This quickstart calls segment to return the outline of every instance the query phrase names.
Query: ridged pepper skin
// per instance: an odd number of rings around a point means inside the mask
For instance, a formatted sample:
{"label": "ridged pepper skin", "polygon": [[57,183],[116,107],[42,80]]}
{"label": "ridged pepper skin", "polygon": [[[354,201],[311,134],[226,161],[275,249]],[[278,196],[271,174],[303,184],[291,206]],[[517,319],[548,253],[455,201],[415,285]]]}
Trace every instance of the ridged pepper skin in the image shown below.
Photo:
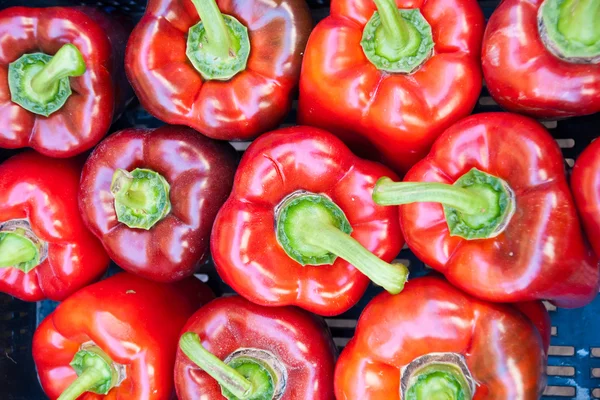
{"label": "ridged pepper skin", "polygon": [[91,342],[103,350],[112,361],[122,366],[124,380],[105,395],[87,392],[78,397],[79,400],[117,399],[122,400],[170,400],[174,393],[173,374],[177,342],[181,328],[197,308],[214,297],[209,288],[193,278],[172,284],[155,283],[128,273],[121,273],[107,279],[84,288],[63,302],[38,326],[33,339],[33,355],[42,386],[47,396],[52,400],[57,399],[77,377],[75,370],[69,364],[77,352]]}
{"label": "ridged pepper skin", "polygon": [[211,240],[212,257],[221,278],[238,293],[257,304],[273,306],[296,305],[320,315],[337,315],[349,309],[361,298],[369,283],[369,278],[340,256],[330,265],[302,265],[288,255],[278,240],[275,225],[278,206],[289,196],[299,191],[305,191],[326,196],[342,210],[353,229],[351,237],[383,261],[390,262],[398,255],[403,243],[395,207],[380,207],[371,200],[371,193],[378,178],[394,173],[382,165],[358,158],[335,136],[319,129],[301,126],[273,131],[255,140],[245,153],[236,174],[232,194],[219,212],[213,228]]}
{"label": "ridged pepper skin", "polygon": [[[235,150],[229,144],[209,139],[186,127],[176,126],[164,126],[155,130],[127,129],[112,135],[97,146],[86,162],[82,175],[79,206],[84,220],[89,228],[103,243],[110,257],[122,268],[149,279],[164,282],[172,282],[192,275],[209,256],[209,238],[213,222],[219,209],[231,191],[237,160]],[[122,169],[130,172],[138,168],[149,169],[161,175],[170,186],[170,211],[148,229],[133,228],[121,222],[115,211],[115,197],[111,191],[112,181],[116,171]]]}
{"label": "ridged pepper skin", "polygon": [[302,56],[312,25],[309,9],[304,0],[282,0],[274,2],[263,0],[218,0],[217,4],[222,13],[233,16],[248,29],[250,41],[250,53],[246,68],[228,80],[205,80],[188,58],[186,51],[189,29],[201,21],[192,0],[149,0],[145,14],[130,37],[126,58],[126,72],[142,105],[154,116],[167,123],[185,125],[193,128],[209,137],[222,140],[248,140],[278,126],[290,110],[294,91],[298,83]]}
{"label": "ridged pepper skin", "polygon": [[40,301],[46,299],[61,301],[79,289],[101,277],[108,267],[109,259],[101,244],[85,226],[78,209],[79,181],[83,162],[75,159],[54,159],[29,151],[16,155],[0,164],[0,224],[16,220],[27,220],[34,235],[47,244],[47,257],[38,265],[27,273],[14,267],[0,268],[0,291],[26,301]]}
{"label": "ridged pepper skin", "polygon": [[[5,148],[31,147],[42,154],[53,157],[71,157],[90,149],[106,135],[113,120],[134,96],[125,78],[121,64],[128,33],[128,21],[119,19],[118,24],[100,11],[87,7],[74,8],[62,7],[39,8],[13,7],[0,11],[0,35],[3,39],[0,54],[0,147]],[[70,78],[72,94],[60,109],[47,117],[29,111],[12,101],[8,80],[8,65],[25,54],[41,52],[53,56],[66,42],[75,45],[82,55],[86,65],[86,72],[81,76]]]}
{"label": "ridged pepper skin", "polygon": [[521,302],[546,298],[561,307],[571,308],[583,306],[592,301],[598,292],[599,270],[598,261],[585,241],[565,175],[564,162],[558,145],[541,124],[529,118],[509,113],[483,113],[466,118],[451,127],[437,140],[428,156],[409,171],[405,178],[406,182],[438,182],[451,184],[474,167],[504,180],[514,193],[516,203],[514,214],[502,232],[493,238],[478,240],[470,240],[450,235],[442,205],[438,203],[417,203],[400,206],[400,216],[403,233],[410,248],[422,261],[444,274],[452,284],[476,297],[495,302]]}
{"label": "ridged pepper skin", "polygon": [[[202,345],[210,352],[222,360],[239,349],[256,349],[269,352],[275,356],[287,371],[287,382],[281,400],[334,400],[333,379],[336,351],[330,332],[322,319],[295,307],[266,307],[257,305],[239,296],[233,296],[217,299],[202,307],[189,319],[181,332],[192,332],[198,334]],[[180,348],[177,353],[175,368],[175,384],[179,400],[192,400],[199,399],[224,400],[220,385],[186,356]]]}
{"label": "ridged pepper skin", "polygon": [[[355,335],[343,351],[336,366],[335,381],[336,398],[347,400],[400,400],[400,383],[406,367],[419,357],[434,353],[454,353],[463,357],[474,382],[473,400],[493,399],[498,400],[538,400],[545,387],[545,375],[547,348],[534,324],[512,306],[487,303],[463,293],[441,278],[431,276],[410,280],[400,295],[380,294],[369,303],[359,319]],[[531,306],[546,314],[543,330],[550,332],[549,318],[540,304]]]}
{"label": "ridged pepper skin", "polygon": [[571,177],[571,187],[577,207],[580,216],[588,238],[596,254],[600,256],[600,141],[596,140],[590,144],[578,158],[574,166]]}
{"label": "ridged pepper skin", "polygon": [[392,73],[380,70],[366,57],[361,44],[364,28],[376,9],[373,0],[332,0],[330,15],[318,24],[311,34],[305,53],[300,82],[299,123],[325,129],[337,135],[358,155],[381,161],[402,175],[413,165],[426,155],[436,138],[453,123],[471,113],[481,91],[482,77],[479,59],[484,27],[484,18],[477,1],[435,0],[397,0],[396,4],[400,9],[418,8],[431,26],[435,45],[432,56],[412,74]]}
{"label": "ridged pepper skin", "polygon": [[573,63],[559,58],[549,51],[540,37],[538,13],[544,0],[506,0],[501,3],[490,18],[485,32],[482,50],[482,63],[485,80],[490,94],[498,104],[507,110],[542,118],[563,117],[592,114],[600,111],[600,63]]}

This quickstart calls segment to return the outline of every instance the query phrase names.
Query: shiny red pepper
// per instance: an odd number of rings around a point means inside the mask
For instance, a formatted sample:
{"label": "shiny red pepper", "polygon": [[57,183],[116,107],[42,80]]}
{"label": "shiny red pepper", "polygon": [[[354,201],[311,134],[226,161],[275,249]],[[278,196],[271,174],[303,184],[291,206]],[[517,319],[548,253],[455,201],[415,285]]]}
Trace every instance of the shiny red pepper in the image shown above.
{"label": "shiny red pepper", "polygon": [[[426,277],[410,280],[401,294],[393,296],[383,292],[368,304],[359,320],[354,338],[349,342],[338,361],[335,374],[335,391],[338,399],[359,400],[439,399],[456,400],[460,399],[529,400],[539,399],[545,387],[545,373],[547,348],[535,325],[513,307],[482,302],[461,292],[439,277]],[[543,332],[550,332],[549,318],[542,304],[524,306],[538,315],[544,315]]]}
{"label": "shiny red pepper", "polygon": [[49,399],[74,400],[110,399],[129,400],[170,400],[173,394],[173,369],[179,333],[188,318],[199,306],[213,299],[212,291],[198,280],[192,278],[173,284],[156,283],[127,273],[122,273],[82,289],[66,300],[40,324],[33,337],[33,355],[42,387]]}
{"label": "shiny red pepper", "polygon": [[45,299],[60,301],[82,287],[99,278],[108,267],[109,259],[101,244],[86,228],[77,207],[79,184],[82,162],[74,159],[64,160],[51,159],[31,151],[19,154],[0,164],[0,291],[27,301],[37,301]]}
{"label": "shiny red pepper", "polygon": [[71,157],[93,147],[107,132],[115,116],[121,111],[133,95],[124,78],[123,68],[119,64],[122,60],[128,32],[126,23],[118,23],[110,19],[100,11],[85,7],[79,8],[54,7],[50,8],[13,7],[0,11],[0,35],[3,39],[0,48],[0,147],[9,148],[31,147],[43,154],[54,157]]}
{"label": "shiny red pepper", "polygon": [[560,117],[591,114],[600,111],[600,22],[600,0],[504,0],[491,16],[485,32],[482,56],[483,71],[490,94],[501,106],[509,110],[539,117]]}
{"label": "shiny red pepper", "polygon": [[551,300],[561,307],[579,307],[591,302],[598,292],[599,280],[598,261],[583,238],[575,207],[565,176],[564,163],[559,147],[542,125],[526,117],[508,113],[486,113],[468,117],[447,130],[436,142],[428,156],[411,169],[402,184],[381,179],[373,193],[377,204],[405,204],[400,207],[401,224],[408,246],[424,262],[445,275],[451,283],[471,294],[489,301],[502,302],[520,302],[541,299]]}
{"label": "shiny red pepper", "polygon": [[577,160],[573,169],[571,179],[571,187],[579,213],[589,240],[597,255],[600,256],[600,141],[596,140],[590,144]]}
{"label": "shiny red pepper", "polygon": [[184,326],[175,365],[175,383],[179,400],[212,399],[270,399],[293,400],[334,400],[333,382],[335,347],[328,329],[323,320],[294,307],[266,307],[257,305],[238,296],[216,299],[197,311]]}
{"label": "shiny red pepper", "polygon": [[211,238],[212,255],[219,274],[236,292],[261,305],[297,305],[320,315],[336,315],[348,310],[360,299],[366,289],[370,279],[395,294],[402,289],[407,273],[405,266],[388,264],[399,252],[403,244],[395,208],[376,206],[370,195],[378,178],[393,172],[384,166],[355,157],[338,138],[320,129],[305,127],[295,127],[275,131],[261,136],[246,151],[236,174],[233,191],[217,216]]}
{"label": "shiny red pepper", "polygon": [[434,140],[455,121],[470,114],[480,94],[482,79],[479,58],[485,20],[476,0],[373,0],[332,0],[331,15],[317,25],[309,40],[304,58],[300,82],[299,119],[300,123],[324,128],[339,136],[358,154],[381,160],[401,174],[426,155]]}
{"label": "shiny red pepper", "polygon": [[145,14],[131,35],[126,56],[126,71],[140,101],[146,110],[166,123],[187,125],[210,137],[223,140],[250,139],[279,125],[291,108],[293,90],[297,87],[302,55],[312,26],[309,10],[304,0],[280,0],[273,2],[254,0],[218,0],[218,6],[216,0],[149,0]]}
{"label": "shiny red pepper", "polygon": [[193,274],[209,255],[209,236],[217,212],[230,193],[238,156],[229,144],[209,139],[186,127],[174,126],[164,126],[155,130],[127,129],[112,135],[96,147],[84,166],[81,183],[80,207],[84,220],[92,232],[100,238],[111,258],[122,268],[152,280],[170,282],[182,279]]}

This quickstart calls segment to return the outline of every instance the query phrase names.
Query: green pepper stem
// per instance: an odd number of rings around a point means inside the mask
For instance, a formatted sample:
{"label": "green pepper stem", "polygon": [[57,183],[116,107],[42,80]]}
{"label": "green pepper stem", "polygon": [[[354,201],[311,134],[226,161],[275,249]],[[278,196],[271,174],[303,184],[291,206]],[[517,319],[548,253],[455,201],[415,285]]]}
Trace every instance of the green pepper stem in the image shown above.
{"label": "green pepper stem", "polygon": [[225,388],[235,396],[241,400],[247,399],[253,396],[253,385],[240,373],[206,350],[202,345],[198,334],[191,332],[186,332],[181,337],[179,343],[179,347],[188,358],[201,368],[221,385],[221,387]]}
{"label": "green pepper stem", "polygon": [[107,394],[111,389],[120,383],[120,377],[116,367],[108,355],[96,345],[92,345],[84,348],[77,352],[70,364],[78,376],[65,391],[61,394],[57,400],[77,400],[84,392],[90,392],[103,395]]}
{"label": "green pepper stem", "polygon": [[488,200],[469,190],[447,184],[428,182],[394,182],[388,178],[381,178],[378,182],[373,193],[373,200],[380,205],[400,205],[418,202],[433,202],[440,203],[453,208],[464,214],[473,215],[480,213],[489,208]]}
{"label": "green pepper stem", "polygon": [[351,264],[365,275],[376,284],[382,287],[391,294],[396,294],[402,291],[407,280],[409,272],[405,265],[398,263],[390,264],[382,260],[363,247],[360,243],[350,236],[331,225],[326,223],[314,224],[309,235],[306,235],[304,239],[308,244],[321,248],[338,256]]}
{"label": "green pepper stem", "polygon": [[340,208],[326,196],[297,190],[281,202],[276,209],[276,225],[278,242],[284,249],[289,256],[303,265],[315,265],[332,264],[338,256],[347,261],[368,277],[376,284],[382,287],[390,293],[395,294],[401,292],[408,277],[408,269],[403,264],[390,264],[382,260],[366,249],[350,235],[352,229],[349,222]]}
{"label": "green pepper stem", "polygon": [[62,78],[80,76],[84,74],[86,70],[86,65],[82,55],[75,45],[69,44],[64,44],[46,65],[38,72],[34,76],[31,81],[31,88],[37,93],[41,95],[53,90]]}
{"label": "green pepper stem", "polygon": [[569,40],[578,42],[588,46],[593,45],[600,41],[600,0],[565,0],[561,6],[558,21],[558,30]]}
{"label": "green pepper stem", "polygon": [[408,24],[402,16],[396,4],[395,0],[374,0],[381,19],[387,42],[393,43],[395,48],[399,50],[405,47],[409,40],[410,33]]}
{"label": "green pepper stem", "polygon": [[23,230],[16,230],[14,231],[0,232],[0,268],[13,267],[18,267],[25,264],[36,263],[39,257],[39,250],[33,242],[25,236]]}
{"label": "green pepper stem", "polygon": [[74,400],[78,399],[81,395],[97,385],[101,381],[104,379],[104,374],[96,369],[90,368],[84,371],[60,396],[57,400]]}
{"label": "green pepper stem", "polygon": [[215,57],[220,58],[235,57],[236,53],[232,45],[232,39],[222,14],[215,0],[192,0],[193,3],[200,17],[202,23],[206,32],[207,39],[207,51]]}

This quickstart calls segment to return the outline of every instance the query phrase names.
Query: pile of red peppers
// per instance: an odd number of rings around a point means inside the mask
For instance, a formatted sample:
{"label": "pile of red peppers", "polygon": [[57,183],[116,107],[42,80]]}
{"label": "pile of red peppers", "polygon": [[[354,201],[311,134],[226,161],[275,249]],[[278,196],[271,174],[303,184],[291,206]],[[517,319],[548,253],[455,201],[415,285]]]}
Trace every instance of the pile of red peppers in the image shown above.
{"label": "pile of red peppers", "polygon": [[[42,388],[51,400],[127,399],[132,400],[220,400],[468,400],[477,399],[536,400],[545,392],[551,321],[542,300],[564,308],[584,307],[597,296],[600,284],[600,141],[593,142],[578,158],[568,180],[560,147],[537,118],[564,118],[600,113],[600,0],[503,0],[486,24],[477,0],[330,0],[330,14],[314,25],[306,0],[150,0],[137,26],[127,17],[89,7],[7,8],[0,12],[0,149],[23,149],[0,164],[0,290],[22,301],[55,300],[61,304],[37,326],[31,348]],[[371,283],[382,289],[363,309],[353,336],[340,355],[323,317],[337,316],[357,306]],[[116,132],[112,128],[136,95],[141,107],[166,125],[153,129],[134,127]],[[431,269],[426,277],[412,277],[411,268],[395,260],[404,245]],[[472,114],[483,82],[504,112]],[[237,294],[215,298],[216,282],[201,283],[197,276],[213,269]],[[280,128],[297,97],[297,125]],[[254,140],[241,157],[229,141]]]}

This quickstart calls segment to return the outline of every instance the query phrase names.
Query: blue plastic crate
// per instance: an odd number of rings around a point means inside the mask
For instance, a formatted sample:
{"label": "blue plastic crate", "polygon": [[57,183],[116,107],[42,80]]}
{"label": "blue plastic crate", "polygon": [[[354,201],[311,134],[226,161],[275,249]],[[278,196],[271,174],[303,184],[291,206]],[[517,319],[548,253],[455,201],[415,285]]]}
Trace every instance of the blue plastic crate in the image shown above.
{"label": "blue plastic crate", "polygon": [[[584,308],[573,310],[558,309],[547,303],[552,320],[552,336],[548,371],[549,379],[543,400],[600,399],[600,296],[593,303]],[[0,400],[39,400],[46,399],[38,383],[30,349],[32,336],[37,324],[56,307],[56,302],[25,303],[0,293]],[[573,166],[574,161],[587,145],[600,134],[600,113],[591,116],[555,121],[542,121],[557,140],[563,152],[568,170]],[[138,19],[144,11],[145,0],[80,1],[58,0],[0,0],[0,9],[15,5],[44,6],[62,5],[69,6],[86,4],[99,7],[110,13],[117,12],[129,14]],[[363,308],[381,289],[372,285],[356,307],[337,317],[326,319],[340,351],[353,335],[357,320]],[[137,105],[133,105],[114,125],[111,132],[128,127],[156,127],[163,124]],[[233,293],[219,278],[209,261],[204,268],[202,276],[218,295]],[[406,248],[397,258],[410,266],[412,276],[427,274],[427,268]],[[474,113],[501,110],[491,98],[484,87]],[[328,15],[328,0],[307,0],[317,21]],[[499,1],[479,1],[487,18],[497,5]],[[0,162],[17,152],[0,149]],[[295,121],[295,106],[283,125],[292,125]],[[248,142],[239,142],[233,144],[240,152],[246,149]],[[109,274],[120,270],[113,264]]]}

